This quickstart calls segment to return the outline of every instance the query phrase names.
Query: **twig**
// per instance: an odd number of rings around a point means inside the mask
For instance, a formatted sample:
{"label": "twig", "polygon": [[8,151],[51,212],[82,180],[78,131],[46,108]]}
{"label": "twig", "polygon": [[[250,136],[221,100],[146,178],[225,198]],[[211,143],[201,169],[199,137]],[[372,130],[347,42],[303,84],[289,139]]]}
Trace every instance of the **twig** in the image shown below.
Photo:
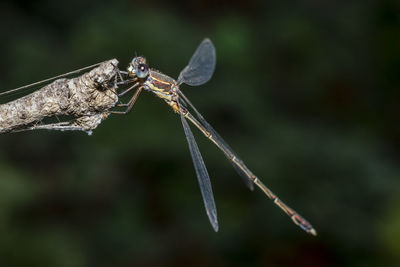
{"label": "twig", "polygon": [[[117,59],[113,59],[102,63],[97,67],[82,75],[71,79],[59,79],[36,91],[30,94],[7,103],[0,105],[0,133],[12,132],[41,129],[62,130],[78,130],[85,131],[89,133],[99,125],[109,114],[109,110],[114,107],[118,100],[116,89],[116,80],[119,74]],[[71,121],[47,124],[41,124],[44,118],[63,116],[62,115],[73,116]]]}

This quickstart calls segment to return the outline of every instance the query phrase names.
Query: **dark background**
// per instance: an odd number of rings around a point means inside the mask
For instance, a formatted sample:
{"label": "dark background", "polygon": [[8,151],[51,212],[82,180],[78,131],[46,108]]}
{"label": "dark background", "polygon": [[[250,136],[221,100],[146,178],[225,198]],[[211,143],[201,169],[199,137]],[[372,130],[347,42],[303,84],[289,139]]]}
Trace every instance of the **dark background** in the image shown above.
{"label": "dark background", "polygon": [[249,191],[221,152],[193,128],[211,177],[219,216],[220,232],[214,233],[205,213],[195,174],[179,118],[163,101],[146,92],[142,94],[131,113],[126,116],[111,116],[96,129],[92,136],[79,132],[42,131],[0,135],[0,266],[132,266],[151,265],[201,266],[393,266],[400,261],[400,110],[398,105],[400,94],[400,3],[396,1],[346,1],[342,4],[331,1],[243,1],[181,1],[170,3],[159,1],[73,1],[2,1],[0,5],[0,87],[3,91],[116,57],[122,70],[136,54],[146,56],[151,66],[176,78],[202,39],[207,36],[214,42],[217,52],[217,69],[211,81],[198,88],[186,86],[180,88],[256,174],[282,199],[309,220],[319,233],[313,237],[300,230],[259,190]]}

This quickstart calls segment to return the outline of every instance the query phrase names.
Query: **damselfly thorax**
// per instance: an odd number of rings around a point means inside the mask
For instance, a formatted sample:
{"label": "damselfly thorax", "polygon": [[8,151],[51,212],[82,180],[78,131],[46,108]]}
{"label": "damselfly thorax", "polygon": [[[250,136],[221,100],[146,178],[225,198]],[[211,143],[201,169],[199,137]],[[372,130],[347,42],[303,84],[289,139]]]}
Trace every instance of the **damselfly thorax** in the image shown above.
{"label": "damselfly thorax", "polygon": [[[128,67],[128,74],[139,84],[139,88],[141,87],[145,90],[154,93],[158,97],[164,100],[167,104],[171,106],[174,111],[179,113],[178,100],[179,96],[177,92],[179,86],[176,80],[156,70],[150,69],[147,70],[146,59],[143,57],[136,57]],[[147,74],[146,78],[141,78],[146,72]]]}
{"label": "damselfly thorax", "polygon": [[156,95],[157,96],[167,101],[171,101],[173,100],[173,96],[176,95],[176,91],[177,83],[175,80],[170,77],[159,72],[158,71],[150,70],[149,75],[144,83],[144,86],[146,90],[150,91]]}

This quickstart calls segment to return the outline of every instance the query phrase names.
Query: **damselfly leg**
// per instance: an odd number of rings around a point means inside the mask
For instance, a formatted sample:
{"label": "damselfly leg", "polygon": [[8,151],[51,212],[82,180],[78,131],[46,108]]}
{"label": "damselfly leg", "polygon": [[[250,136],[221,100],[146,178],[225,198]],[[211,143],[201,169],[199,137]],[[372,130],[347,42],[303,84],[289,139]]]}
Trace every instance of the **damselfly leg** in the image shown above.
{"label": "damselfly leg", "polygon": [[143,89],[143,88],[141,85],[136,91],[134,95],[132,97],[129,102],[125,104],[123,103],[117,104],[118,107],[127,107],[125,111],[109,111],[113,114],[119,114],[124,115],[130,112],[130,111],[133,107],[138,97]]}
{"label": "damselfly leg", "polygon": [[[127,93],[136,88],[141,85],[139,84],[141,83],[136,82],[136,83],[129,87],[129,88],[118,94],[118,97],[122,97],[123,96]],[[127,84],[126,82],[122,84]]]}

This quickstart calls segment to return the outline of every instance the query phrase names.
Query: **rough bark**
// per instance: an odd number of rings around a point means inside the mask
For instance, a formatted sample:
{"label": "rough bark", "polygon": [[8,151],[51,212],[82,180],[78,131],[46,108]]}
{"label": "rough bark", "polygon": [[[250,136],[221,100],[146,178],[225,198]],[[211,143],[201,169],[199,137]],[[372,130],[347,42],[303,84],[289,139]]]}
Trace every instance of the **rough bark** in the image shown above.
{"label": "rough bark", "polygon": [[[118,100],[116,89],[116,80],[119,74],[117,59],[113,59],[102,63],[97,67],[86,73],[77,77],[69,79],[59,79],[30,94],[7,103],[0,105],[0,133],[39,129],[70,130],[80,130],[90,132],[98,126],[109,114],[109,110],[114,107]],[[43,119],[63,115],[68,115],[73,117],[72,121],[50,124],[42,124]]]}

